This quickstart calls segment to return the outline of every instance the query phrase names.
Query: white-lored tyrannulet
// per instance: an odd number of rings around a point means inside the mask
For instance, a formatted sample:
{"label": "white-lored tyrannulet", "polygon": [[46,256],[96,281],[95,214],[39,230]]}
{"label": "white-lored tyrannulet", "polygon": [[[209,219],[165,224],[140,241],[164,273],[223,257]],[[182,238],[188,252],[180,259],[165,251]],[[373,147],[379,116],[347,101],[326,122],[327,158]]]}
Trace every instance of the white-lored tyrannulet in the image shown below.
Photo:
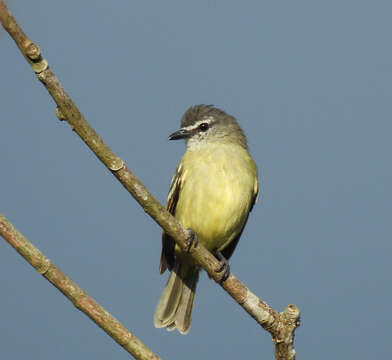
{"label": "white-lored tyrannulet", "polygon": [[[193,230],[199,242],[209,250],[222,256],[227,259],[231,256],[238,242],[250,212],[256,200],[258,192],[257,167],[249,154],[245,135],[234,117],[211,105],[197,105],[188,109],[182,117],[180,129],[169,136],[169,140],[185,139],[187,148],[179,163],[172,180],[168,197],[167,208],[184,227]],[[195,291],[200,268],[186,252],[181,251],[172,238],[163,233],[162,240],[162,252],[160,266],[161,274],[168,268],[171,273],[157,306],[154,317],[154,325],[158,328],[165,327],[169,330],[177,329],[180,333],[185,334],[189,331]]]}

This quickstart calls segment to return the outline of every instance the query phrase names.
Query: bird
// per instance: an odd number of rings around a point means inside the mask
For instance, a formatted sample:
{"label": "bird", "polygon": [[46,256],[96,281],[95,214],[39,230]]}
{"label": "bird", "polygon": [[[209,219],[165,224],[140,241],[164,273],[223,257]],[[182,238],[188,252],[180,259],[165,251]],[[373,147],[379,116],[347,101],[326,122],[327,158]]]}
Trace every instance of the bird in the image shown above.
{"label": "bird", "polygon": [[[202,104],[190,107],[183,115],[181,121],[181,128],[170,135],[169,140],[185,139],[186,151],[179,162],[171,181],[166,208],[183,226],[195,235],[196,239],[224,263],[231,257],[241,236],[249,215],[257,199],[259,190],[257,166],[249,153],[246,136],[235,118],[215,106]],[[196,286],[199,277],[200,267],[186,251],[182,251],[169,235],[163,232],[162,237],[162,250],[159,270],[161,274],[167,270],[171,271],[170,275],[157,305],[154,315],[154,324],[156,328],[166,328],[170,331],[176,329],[182,334],[187,334],[190,328]]]}

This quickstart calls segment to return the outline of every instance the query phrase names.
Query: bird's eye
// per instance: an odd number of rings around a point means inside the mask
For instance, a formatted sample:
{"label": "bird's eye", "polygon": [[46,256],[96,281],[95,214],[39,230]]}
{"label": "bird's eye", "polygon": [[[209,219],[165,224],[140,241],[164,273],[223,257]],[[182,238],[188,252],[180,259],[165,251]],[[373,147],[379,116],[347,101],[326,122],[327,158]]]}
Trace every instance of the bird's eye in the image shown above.
{"label": "bird's eye", "polygon": [[209,128],[209,124],[207,123],[202,123],[199,125],[199,129],[204,132],[208,130]]}

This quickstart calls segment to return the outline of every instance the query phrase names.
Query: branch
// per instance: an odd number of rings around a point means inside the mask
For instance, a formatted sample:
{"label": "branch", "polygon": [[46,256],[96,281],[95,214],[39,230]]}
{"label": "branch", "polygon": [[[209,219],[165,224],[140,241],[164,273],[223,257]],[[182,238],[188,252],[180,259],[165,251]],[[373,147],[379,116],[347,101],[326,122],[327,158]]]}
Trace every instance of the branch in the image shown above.
{"label": "branch", "polygon": [[161,359],[155,354],[134,335],[128,330],[116,319],[94,300],[85,293],[81,288],[59,269],[17,230],[13,226],[1,213],[0,215],[0,235],[28,262],[43,276],[66,296],[72,302],[75,307],[83,312],[99,326],[129,353],[139,360],[157,360]]}
{"label": "branch", "polygon": [[[188,250],[192,256],[214,281],[219,281],[219,274],[216,270],[220,268],[218,260],[200,244],[195,247],[188,249],[187,242],[190,235],[172,215],[159,203],[140,181],[125,165],[122,159],[115,155],[88,123],[67,94],[59,81],[49,67],[47,62],[41,55],[39,47],[28,38],[12,16],[2,0],[0,0],[0,20],[3,26],[13,39],[26,59],[32,67],[36,74],[53,98],[57,105],[56,113],[60,120],[66,120],[71,127],[144,209],[184,251]],[[295,359],[295,351],[293,347],[294,332],[299,323],[300,312],[295,306],[290,304],[282,313],[278,313],[254,294],[238,279],[232,273],[221,285],[260,325],[271,334],[275,347],[275,359]]]}

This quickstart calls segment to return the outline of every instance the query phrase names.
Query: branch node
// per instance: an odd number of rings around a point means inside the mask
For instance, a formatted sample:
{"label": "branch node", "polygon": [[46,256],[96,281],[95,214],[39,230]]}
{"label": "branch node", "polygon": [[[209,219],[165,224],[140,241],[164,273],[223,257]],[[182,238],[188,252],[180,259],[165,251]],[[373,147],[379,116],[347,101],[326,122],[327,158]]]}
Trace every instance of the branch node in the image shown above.
{"label": "branch node", "polygon": [[299,326],[300,324],[300,312],[298,308],[293,304],[289,304],[283,312],[281,313],[281,317],[282,321],[289,325],[293,326],[294,328]]}
{"label": "branch node", "polygon": [[37,45],[29,40],[28,40],[23,44],[24,46],[24,50],[26,55],[31,61],[36,62],[41,60],[41,51],[38,45]]}
{"label": "branch node", "polygon": [[30,39],[26,38],[22,43],[21,47],[23,52],[33,69],[36,74],[38,74],[42,72],[48,68],[48,63],[41,55],[41,51],[38,45],[31,41]]}
{"label": "branch node", "polygon": [[300,312],[298,308],[293,304],[289,304],[284,311],[280,313],[278,326],[275,332],[273,337],[273,341],[275,344],[275,355],[276,359],[282,359],[295,360],[296,353],[293,345],[294,343],[295,330],[300,324]]}
{"label": "branch node", "polygon": [[31,65],[32,67],[32,68],[36,74],[39,74],[43,72],[49,68],[49,66],[47,60],[42,58],[40,61],[36,62],[32,61]]}
{"label": "branch node", "polygon": [[[41,260],[37,267],[35,267],[35,268],[39,274],[44,275],[45,275],[51,266],[52,265],[51,261],[47,258],[43,258],[45,259],[41,259]],[[33,265],[34,267],[34,264]]]}
{"label": "branch node", "polygon": [[111,171],[116,172],[124,168],[124,162],[121,158],[117,157],[114,158],[113,158],[108,162],[107,166]]}

